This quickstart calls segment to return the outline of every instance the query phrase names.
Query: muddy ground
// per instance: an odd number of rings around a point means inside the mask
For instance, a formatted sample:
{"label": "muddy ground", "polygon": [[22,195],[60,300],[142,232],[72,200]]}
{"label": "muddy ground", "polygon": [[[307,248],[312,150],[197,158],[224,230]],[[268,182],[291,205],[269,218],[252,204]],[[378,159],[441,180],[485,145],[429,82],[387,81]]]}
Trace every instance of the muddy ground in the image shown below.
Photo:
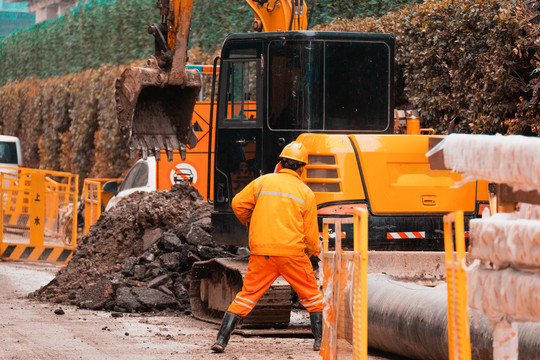
{"label": "muddy ground", "polygon": [[[313,340],[308,338],[244,336],[233,334],[226,352],[222,354],[214,354],[209,349],[214,340],[218,330],[217,326],[197,320],[190,316],[181,313],[168,315],[147,313],[123,313],[121,317],[114,317],[115,312],[81,309],[73,305],[57,304],[37,301],[34,297],[30,298],[27,295],[51,281],[59,269],[51,265],[7,262],[0,262],[0,340],[0,359],[11,360],[24,360],[31,359],[44,360],[71,359],[98,360],[120,359],[131,360],[193,359],[198,360],[222,359],[233,360],[281,359],[296,360],[321,359],[318,355],[311,350]],[[389,355],[372,352],[368,359],[373,360],[392,359]],[[65,313],[61,315],[55,314],[61,309]]]}
{"label": "muddy ground", "polygon": [[[125,314],[121,317],[113,317],[114,312],[87,310],[70,305],[39,302],[26,296],[51,280],[59,269],[49,265],[0,262],[0,281],[2,285],[0,295],[0,359],[11,360],[44,359],[64,360],[79,359],[105,360],[110,359],[142,360],[163,359],[246,359],[294,359],[299,360],[320,358],[311,350],[312,339],[296,338],[246,337],[233,335],[226,353],[222,354],[213,354],[209,349],[215,339],[217,332],[217,326],[196,320],[189,315],[179,314],[172,315],[138,314]],[[59,309],[63,309],[64,315],[54,314]]]}

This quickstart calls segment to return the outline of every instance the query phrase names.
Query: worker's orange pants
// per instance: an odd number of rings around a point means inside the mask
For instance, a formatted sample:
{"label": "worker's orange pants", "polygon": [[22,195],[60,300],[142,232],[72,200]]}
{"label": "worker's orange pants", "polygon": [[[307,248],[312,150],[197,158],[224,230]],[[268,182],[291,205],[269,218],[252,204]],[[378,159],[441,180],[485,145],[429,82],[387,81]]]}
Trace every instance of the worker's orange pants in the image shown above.
{"label": "worker's orange pants", "polygon": [[292,257],[278,256],[269,256],[251,255],[249,261],[248,269],[245,276],[242,290],[236,296],[228,310],[242,317],[248,315],[260,298],[278,277],[280,274],[290,284],[297,293],[300,299],[300,303],[310,312],[321,312],[323,307],[322,300],[322,293],[319,291],[311,263],[307,256]]}

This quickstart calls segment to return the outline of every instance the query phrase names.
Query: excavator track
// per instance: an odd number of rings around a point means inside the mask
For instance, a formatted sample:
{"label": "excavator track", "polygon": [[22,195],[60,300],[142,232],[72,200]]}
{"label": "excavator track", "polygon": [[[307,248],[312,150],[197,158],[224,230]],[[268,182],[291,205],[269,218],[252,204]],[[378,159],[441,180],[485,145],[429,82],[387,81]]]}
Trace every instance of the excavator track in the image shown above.
{"label": "excavator track", "polygon": [[[193,265],[191,273],[190,300],[193,316],[201,320],[213,323],[220,324],[226,310],[242,287],[244,277],[247,271],[248,261],[241,259],[218,258],[205,261],[197,262]],[[288,327],[290,319],[292,300],[292,287],[280,276],[261,298],[250,314],[244,318],[238,328],[250,328],[259,329],[266,328],[283,329]]]}

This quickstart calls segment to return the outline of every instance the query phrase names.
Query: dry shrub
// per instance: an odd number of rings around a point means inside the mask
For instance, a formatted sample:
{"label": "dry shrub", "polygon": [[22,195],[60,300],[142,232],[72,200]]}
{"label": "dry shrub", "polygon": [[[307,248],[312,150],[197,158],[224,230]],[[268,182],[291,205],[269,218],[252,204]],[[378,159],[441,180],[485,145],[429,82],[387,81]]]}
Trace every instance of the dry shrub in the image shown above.
{"label": "dry shrub", "polygon": [[67,170],[62,167],[60,158],[63,134],[69,131],[71,123],[69,112],[72,105],[70,85],[75,75],[68,75],[60,79],[52,78],[45,80],[46,96],[51,100],[46,102],[47,106],[42,110],[46,113],[43,124],[43,133],[39,140],[40,169],[58,169]]}
{"label": "dry shrub", "polygon": [[[129,162],[128,159],[127,150],[120,132],[116,116],[115,89],[113,85],[108,87],[104,87],[97,97],[97,118],[98,128],[94,135],[94,143],[95,149],[94,154],[93,165],[91,173],[100,177],[117,177],[126,169]],[[116,78],[119,77],[122,69],[118,68],[110,69],[101,72],[100,78],[103,83],[114,84]]]}
{"label": "dry shrub", "polygon": [[129,165],[127,151],[118,129],[116,117],[114,89],[115,80],[123,68],[119,67],[103,67],[96,70],[90,70],[80,73],[46,79],[28,78],[24,80],[12,82],[0,88],[0,110],[3,133],[18,136],[22,143],[25,166],[72,172],[83,177],[118,177]]}

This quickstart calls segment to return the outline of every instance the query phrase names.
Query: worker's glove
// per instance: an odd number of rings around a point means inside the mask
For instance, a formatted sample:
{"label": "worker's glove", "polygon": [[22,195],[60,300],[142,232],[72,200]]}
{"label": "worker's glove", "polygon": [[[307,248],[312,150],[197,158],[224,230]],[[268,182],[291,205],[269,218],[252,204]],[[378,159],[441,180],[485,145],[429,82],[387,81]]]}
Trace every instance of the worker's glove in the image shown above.
{"label": "worker's glove", "polygon": [[311,255],[310,258],[309,258],[312,265],[314,271],[318,270],[319,268],[319,264],[320,260],[317,256],[313,255]]}

